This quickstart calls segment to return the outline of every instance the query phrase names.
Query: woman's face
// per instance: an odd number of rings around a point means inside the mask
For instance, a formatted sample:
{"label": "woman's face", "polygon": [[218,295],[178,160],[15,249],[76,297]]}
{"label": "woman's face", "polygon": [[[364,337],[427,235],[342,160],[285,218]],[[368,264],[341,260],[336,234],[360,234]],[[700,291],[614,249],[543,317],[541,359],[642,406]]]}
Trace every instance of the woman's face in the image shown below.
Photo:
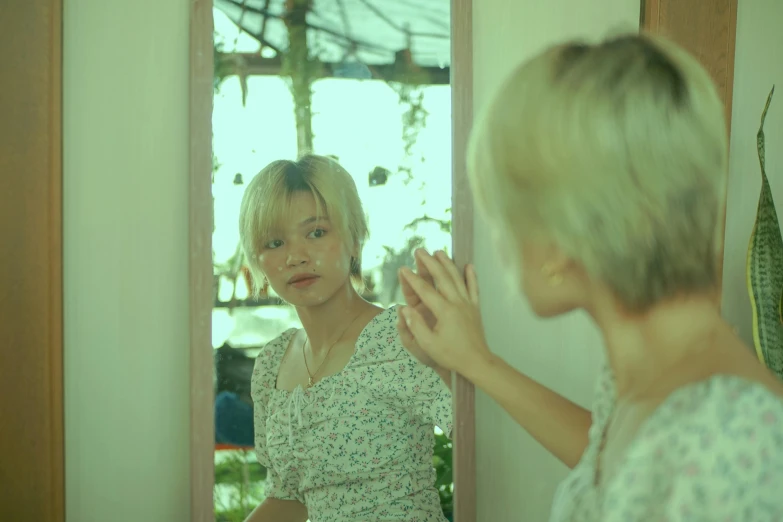
{"label": "woman's face", "polygon": [[283,220],[279,236],[271,238],[259,251],[259,264],[273,290],[287,302],[295,306],[316,306],[324,303],[339,290],[350,284],[350,263],[351,255],[346,242],[337,229],[325,216],[318,217],[316,203],[312,194],[308,192],[298,192],[293,194],[289,215]]}
{"label": "woman's face", "polygon": [[540,236],[531,235],[520,240],[517,248],[517,240],[499,231],[504,227],[493,227],[493,236],[497,250],[504,261],[509,283],[516,292],[520,292],[525,297],[534,313],[540,317],[551,317],[569,312],[582,305],[579,288],[582,288],[582,282],[573,262],[569,259],[551,242]]}

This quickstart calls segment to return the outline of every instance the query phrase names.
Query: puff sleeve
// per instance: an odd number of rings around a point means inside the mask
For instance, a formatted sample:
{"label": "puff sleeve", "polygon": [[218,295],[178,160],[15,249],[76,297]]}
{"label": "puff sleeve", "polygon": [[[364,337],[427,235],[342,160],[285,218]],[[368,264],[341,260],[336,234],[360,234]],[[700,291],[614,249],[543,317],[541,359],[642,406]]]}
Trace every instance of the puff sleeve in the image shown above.
{"label": "puff sleeve", "polygon": [[266,346],[259,355],[256,360],[251,381],[251,394],[253,402],[254,426],[254,439],[255,453],[258,461],[267,471],[264,489],[264,496],[268,498],[274,498],[282,500],[297,500],[305,502],[299,491],[299,479],[295,474],[289,473],[283,476],[276,470],[267,450],[267,432],[266,427],[268,414],[267,407],[274,384],[274,376],[270,367],[271,352]]}

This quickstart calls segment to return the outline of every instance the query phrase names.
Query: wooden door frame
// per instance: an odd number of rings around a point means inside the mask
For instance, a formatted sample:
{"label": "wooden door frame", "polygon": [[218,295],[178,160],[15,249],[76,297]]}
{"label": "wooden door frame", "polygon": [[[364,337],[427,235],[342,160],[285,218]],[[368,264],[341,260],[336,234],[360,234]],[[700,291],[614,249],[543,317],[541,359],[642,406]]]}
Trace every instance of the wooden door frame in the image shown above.
{"label": "wooden door frame", "polygon": [[13,3],[6,10],[10,16],[0,17],[0,39],[4,55],[0,63],[0,76],[5,80],[0,98],[0,200],[0,243],[4,246],[0,258],[0,337],[3,343],[0,355],[0,445],[3,449],[0,465],[3,487],[0,503],[0,520],[33,520],[45,522],[64,522],[63,334],[62,171],[62,0],[27,0]]}
{"label": "wooden door frame", "polygon": [[191,0],[190,41],[190,110],[189,221],[190,335],[190,439],[191,522],[214,522],[214,403],[212,330],[213,282],[212,249],[213,205],[211,181],[212,173],[212,113],[214,86],[213,23],[213,0]]}
{"label": "wooden door frame", "polygon": [[[732,105],[737,16],[737,0],[698,0],[699,7],[708,9],[712,18],[699,25],[690,25],[687,33],[671,26],[666,15],[668,5],[673,1],[687,4],[696,0],[689,0],[683,3],[682,0],[641,0],[640,27],[648,32],[661,34],[671,39],[699,58],[711,74],[716,83],[726,109],[726,120],[730,130],[732,111]],[[720,52],[716,57],[707,57],[701,50],[705,48]]]}
{"label": "wooden door frame", "polygon": [[[640,25],[641,29],[664,36],[679,44],[699,59],[712,76],[724,104],[728,134],[730,138],[732,110],[738,0],[641,0]],[[683,25],[677,21],[684,19],[683,14],[671,16],[668,10],[674,5],[683,10],[699,10],[699,14],[694,17],[699,23]],[[725,241],[726,215],[726,200],[724,200],[723,214],[721,220],[721,241]],[[724,245],[721,245],[718,272],[723,277]],[[723,289],[719,289],[715,298],[720,302]],[[728,187],[728,171],[725,181]]]}
{"label": "wooden door frame", "polygon": [[[191,519],[196,522],[214,522],[214,446],[213,350],[211,344],[212,278],[211,239],[213,227],[213,206],[211,192],[212,157],[211,126],[213,89],[212,0],[191,0],[190,61],[190,288],[190,356],[191,438],[190,442],[191,468]],[[453,255],[458,265],[463,266],[473,258],[473,210],[464,154],[473,115],[472,0],[451,0],[452,52],[452,185]],[[473,385],[461,376],[454,376],[454,444],[455,522],[476,522],[475,448],[475,409]]]}

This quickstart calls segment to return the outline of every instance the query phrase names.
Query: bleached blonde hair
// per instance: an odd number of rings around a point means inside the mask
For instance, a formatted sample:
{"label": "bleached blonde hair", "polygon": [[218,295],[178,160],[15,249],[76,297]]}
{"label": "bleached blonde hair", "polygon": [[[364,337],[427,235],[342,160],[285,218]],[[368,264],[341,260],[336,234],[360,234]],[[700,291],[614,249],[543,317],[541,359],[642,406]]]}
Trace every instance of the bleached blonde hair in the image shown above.
{"label": "bleached blonde hair", "polygon": [[690,55],[669,41],[643,34],[618,36],[595,45],[572,43],[552,48],[518,67],[502,87],[473,130],[468,150],[469,178],[478,206],[499,225],[518,253],[522,239],[531,234],[545,236],[583,266],[589,275],[607,285],[626,309],[641,311],[666,298],[713,289],[719,284],[720,235],[727,174],[727,128],[723,104],[707,71]]}
{"label": "bleached blonde hair", "polygon": [[312,194],[316,204],[318,218],[327,218],[346,241],[346,246],[351,253],[350,277],[356,291],[362,291],[364,287],[361,264],[363,247],[369,236],[367,222],[354,180],[340,164],[330,157],[306,154],[296,161],[280,160],[274,161],[262,169],[247,186],[240,206],[239,225],[241,243],[253,279],[256,296],[262,291],[264,277],[259,258],[263,245],[282,233],[282,222],[287,217],[293,195],[302,192]]}

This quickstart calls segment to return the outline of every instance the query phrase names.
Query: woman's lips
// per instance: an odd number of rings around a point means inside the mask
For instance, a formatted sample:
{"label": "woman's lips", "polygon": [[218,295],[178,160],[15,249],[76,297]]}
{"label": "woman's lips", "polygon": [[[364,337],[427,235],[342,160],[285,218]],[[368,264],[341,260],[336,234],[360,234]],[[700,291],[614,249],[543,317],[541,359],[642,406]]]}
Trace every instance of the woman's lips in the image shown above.
{"label": "woman's lips", "polygon": [[293,282],[289,283],[292,286],[296,288],[303,288],[308,287],[316,282],[320,278],[317,276],[310,277],[299,279]]}

